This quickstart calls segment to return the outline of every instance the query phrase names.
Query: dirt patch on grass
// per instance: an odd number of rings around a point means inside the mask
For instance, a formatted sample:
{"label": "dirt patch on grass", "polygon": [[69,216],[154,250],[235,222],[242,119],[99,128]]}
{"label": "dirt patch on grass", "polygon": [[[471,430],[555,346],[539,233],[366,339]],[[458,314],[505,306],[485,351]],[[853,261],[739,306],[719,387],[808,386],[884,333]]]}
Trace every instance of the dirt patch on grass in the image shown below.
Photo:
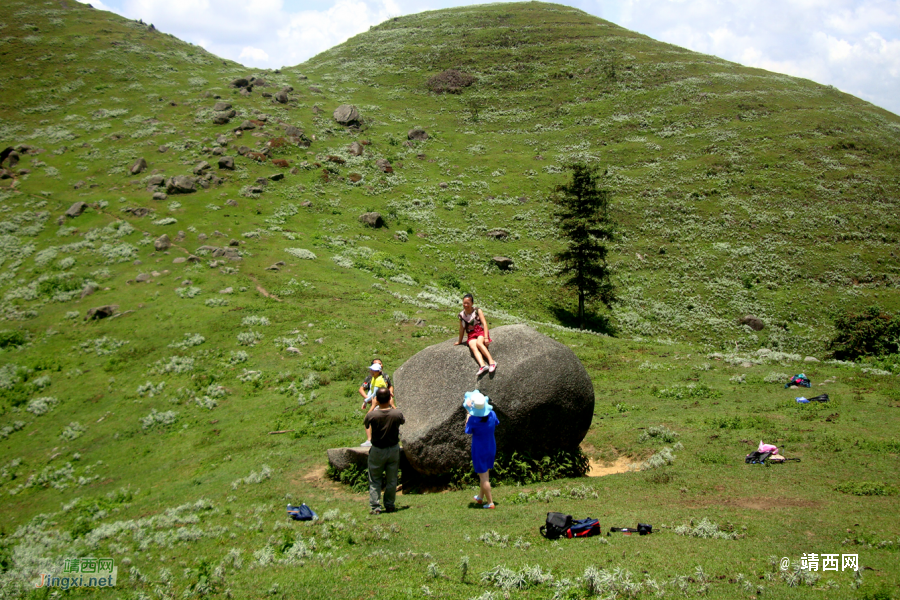
{"label": "dirt patch on grass", "polygon": [[592,477],[599,477],[614,474],[628,472],[630,467],[634,461],[627,457],[620,457],[612,463],[601,463],[593,459],[589,460],[589,468],[587,476]]}
{"label": "dirt patch on grass", "polygon": [[323,489],[335,494],[345,497],[354,497],[354,494],[348,493],[349,487],[343,485],[330,479],[327,475],[325,466],[320,466],[314,468],[305,474],[299,473],[294,474],[291,478],[291,484],[299,489],[304,485],[319,489]]}
{"label": "dirt patch on grass", "polygon": [[683,504],[691,508],[703,508],[711,506],[724,506],[755,510],[769,510],[787,508],[821,508],[823,503],[801,498],[772,497],[768,498],[737,498],[717,496],[687,499]]}

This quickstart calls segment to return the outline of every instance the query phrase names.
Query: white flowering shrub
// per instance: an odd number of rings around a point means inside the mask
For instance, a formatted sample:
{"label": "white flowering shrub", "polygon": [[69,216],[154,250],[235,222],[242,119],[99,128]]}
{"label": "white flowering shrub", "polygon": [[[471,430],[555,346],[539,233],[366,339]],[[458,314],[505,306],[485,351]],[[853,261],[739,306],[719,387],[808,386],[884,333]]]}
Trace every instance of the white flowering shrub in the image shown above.
{"label": "white flowering shrub", "polygon": [[143,430],[147,430],[159,426],[165,427],[174,423],[177,421],[178,413],[173,411],[159,412],[152,408],[150,414],[140,419],[141,425]]}
{"label": "white flowering shrub", "polygon": [[228,362],[233,365],[243,363],[248,361],[250,357],[248,353],[244,351],[231,351]]}
{"label": "white flowering shrub", "polygon": [[285,251],[295,257],[300,259],[309,260],[313,260],[317,258],[315,254],[308,250],[300,248],[286,248]]}
{"label": "white flowering shrub", "polygon": [[165,363],[161,360],[156,362],[154,370],[158,373],[169,373],[182,374],[190,372],[194,369],[194,359],[190,357],[173,356]]}
{"label": "white flowering shrub", "polygon": [[137,391],[138,396],[144,396],[145,394],[149,397],[153,397],[161,393],[165,386],[166,382],[164,381],[155,386],[152,382],[148,381],[146,383],[138,386]]}
{"label": "white flowering shrub", "polygon": [[260,483],[271,478],[272,472],[271,468],[268,465],[264,464],[259,472],[253,471],[247,476],[243,478],[240,478],[232,482],[231,486],[234,491],[242,484],[247,485]]}
{"label": "white flowering shrub", "polygon": [[241,326],[247,327],[250,326],[268,326],[270,322],[268,318],[264,316],[248,315],[242,319]]}
{"label": "white flowering shrub", "polygon": [[127,340],[118,340],[104,336],[104,337],[88,340],[73,348],[80,351],[85,354],[95,354],[99,356],[109,355],[122,346],[131,343]]}
{"label": "white flowering shrub", "polygon": [[206,340],[202,335],[193,333],[184,333],[184,340],[173,342],[168,345],[168,347],[173,348],[185,349],[203,344]]}
{"label": "white flowering shrub", "polygon": [[61,438],[67,441],[73,441],[82,435],[87,430],[84,426],[77,422],[72,422],[64,428],[60,435]]}
{"label": "white flowering shrub", "polygon": [[260,341],[264,337],[263,334],[251,330],[248,332],[244,332],[237,334],[238,343],[243,346],[253,346]]}
{"label": "white flowering shrub", "polygon": [[184,299],[189,299],[193,298],[202,293],[201,288],[194,286],[190,286],[186,287],[175,288],[175,294]]}
{"label": "white flowering shrub", "polygon": [[36,398],[29,401],[26,407],[26,411],[38,416],[40,416],[49,412],[59,404],[59,400],[54,397],[39,397],[41,398]]}

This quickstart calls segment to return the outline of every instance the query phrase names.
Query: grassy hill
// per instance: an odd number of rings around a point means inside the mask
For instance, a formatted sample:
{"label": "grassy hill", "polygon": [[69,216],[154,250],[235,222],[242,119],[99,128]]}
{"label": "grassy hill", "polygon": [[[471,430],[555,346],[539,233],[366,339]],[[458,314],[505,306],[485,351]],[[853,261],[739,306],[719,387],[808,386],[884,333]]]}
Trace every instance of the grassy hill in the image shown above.
{"label": "grassy hill", "polygon": [[[0,9],[0,146],[21,148],[0,189],[0,586],[8,597],[47,597],[32,582],[70,557],[112,556],[119,568],[119,594],[128,597],[428,597],[555,597],[686,595],[844,598],[897,594],[897,500],[896,376],[870,366],[823,361],[835,311],[872,304],[898,309],[900,117],[820,84],[749,68],[651,40],[565,6],[531,3],[468,7],[392,19],[294,68],[256,72],[137,23],[69,1],[5,3]],[[382,357],[390,373],[417,350],[455,335],[459,295],[472,290],[493,325],[524,321],[573,348],[594,379],[598,409],[583,449],[595,461],[670,464],[603,478],[499,487],[497,511],[466,511],[467,491],[403,496],[410,508],[381,521],[367,516],[364,497],[324,478],[325,449],[363,440],[356,389],[372,356]],[[551,254],[559,247],[547,199],[572,160],[601,167],[621,234],[612,251],[621,301],[602,323],[612,337],[570,329],[574,298],[557,285]],[[548,544],[535,535],[547,509],[600,517],[603,528],[651,522],[660,535]],[[812,553],[856,553],[869,572],[781,572],[777,560]],[[763,438],[804,459],[781,467],[745,467],[741,459]],[[153,197],[155,177],[191,176],[204,160],[212,177],[192,193]],[[431,92],[428,80],[453,68],[474,78],[459,94]],[[285,521],[282,506],[305,501],[327,520],[307,527]],[[342,103],[357,106],[361,123],[348,129],[331,116]],[[814,390],[784,390],[783,381],[801,371],[811,376]],[[229,102],[236,113],[228,124],[214,124],[216,102]],[[828,392],[828,404],[797,405],[794,396]],[[767,323],[758,333],[736,321],[750,313]],[[358,217],[376,210],[387,226],[368,228]],[[117,305],[112,318],[87,319],[89,309]],[[238,153],[240,147],[271,152],[262,164]],[[229,84],[256,76],[249,95]],[[499,271],[493,256],[513,258],[513,270]],[[88,204],[80,217],[63,216],[76,201]],[[220,155],[234,157],[235,170],[216,168]],[[427,131],[427,141],[407,140],[413,127]],[[148,169],[132,176],[129,169],[143,157]],[[157,251],[154,244],[165,233],[172,246]],[[72,596],[108,593],[71,589]]]}

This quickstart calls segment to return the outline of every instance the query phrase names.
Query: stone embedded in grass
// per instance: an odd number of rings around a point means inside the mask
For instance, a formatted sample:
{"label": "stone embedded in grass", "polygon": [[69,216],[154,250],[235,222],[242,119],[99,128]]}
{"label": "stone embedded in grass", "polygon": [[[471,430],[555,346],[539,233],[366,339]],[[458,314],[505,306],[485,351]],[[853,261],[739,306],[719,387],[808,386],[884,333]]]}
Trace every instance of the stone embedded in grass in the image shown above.
{"label": "stone embedded in grass", "polygon": [[333,117],[335,121],[342,125],[351,126],[355,124],[358,124],[360,116],[356,106],[344,104],[339,106],[334,110]]}
{"label": "stone embedded in grass", "polygon": [[348,148],[348,153],[354,156],[361,156],[364,151],[364,146],[358,141],[354,141]]}
{"label": "stone embedded in grass", "polygon": [[107,305],[103,306],[88,309],[85,320],[98,320],[111,317],[115,314],[118,309],[118,305]]}
{"label": "stone embedded in grass", "polygon": [[167,188],[166,190],[168,194],[184,194],[196,192],[196,178],[180,175],[169,179],[166,184]]}
{"label": "stone embedded in grass", "polygon": [[376,212],[368,212],[359,216],[358,221],[370,227],[377,228],[385,226],[384,220],[380,214]]}
{"label": "stone embedded in grass", "polygon": [[147,162],[144,158],[140,158],[131,166],[130,171],[132,175],[140,174],[141,173],[148,168]]}
{"label": "stone embedded in grass", "polygon": [[759,318],[755,316],[751,315],[746,315],[737,321],[741,325],[746,325],[755,331],[759,331],[765,328],[764,322]]}
{"label": "stone embedded in grass", "polygon": [[428,139],[428,134],[424,129],[420,128],[413,128],[408,131],[408,140],[419,141],[424,141]]}
{"label": "stone embedded in grass", "polygon": [[274,99],[278,102],[282,104],[286,104],[289,99],[288,94],[284,91],[279,91],[274,95]]}
{"label": "stone embedded in grass", "polygon": [[171,245],[171,241],[167,234],[163,234],[158,238],[154,242],[154,247],[156,251],[164,251],[168,249]]}
{"label": "stone embedded in grass", "polygon": [[196,165],[193,169],[193,173],[196,175],[201,175],[211,168],[211,166],[207,161],[202,161]]}
{"label": "stone embedded in grass", "polygon": [[496,257],[492,257],[492,261],[497,265],[500,270],[510,270],[513,266],[514,262],[511,258],[499,256],[494,256]]}
{"label": "stone embedded in grass", "polygon": [[217,112],[221,112],[226,111],[232,108],[231,103],[223,101],[219,101],[213,106],[213,110]]}
{"label": "stone embedded in grass", "polygon": [[68,218],[75,218],[79,216],[88,208],[88,204],[82,201],[79,201],[72,204],[65,214]]}

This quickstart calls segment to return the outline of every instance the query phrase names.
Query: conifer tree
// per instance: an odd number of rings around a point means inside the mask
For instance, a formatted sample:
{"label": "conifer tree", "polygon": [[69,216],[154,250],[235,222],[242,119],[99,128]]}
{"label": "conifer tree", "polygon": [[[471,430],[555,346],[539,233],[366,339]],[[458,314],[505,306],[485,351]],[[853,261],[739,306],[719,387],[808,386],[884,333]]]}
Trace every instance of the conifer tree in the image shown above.
{"label": "conifer tree", "polygon": [[556,254],[555,259],[563,266],[560,277],[565,285],[576,290],[578,295],[578,316],[580,327],[585,328],[585,301],[599,300],[609,307],[615,302],[614,288],[610,279],[611,271],[607,261],[607,243],[614,239],[615,227],[609,216],[610,193],[600,188],[600,178],[595,169],[579,163],[567,167],[572,173],[570,181],[557,187],[551,197],[557,208],[556,213],[561,238],[565,244],[565,248]]}

